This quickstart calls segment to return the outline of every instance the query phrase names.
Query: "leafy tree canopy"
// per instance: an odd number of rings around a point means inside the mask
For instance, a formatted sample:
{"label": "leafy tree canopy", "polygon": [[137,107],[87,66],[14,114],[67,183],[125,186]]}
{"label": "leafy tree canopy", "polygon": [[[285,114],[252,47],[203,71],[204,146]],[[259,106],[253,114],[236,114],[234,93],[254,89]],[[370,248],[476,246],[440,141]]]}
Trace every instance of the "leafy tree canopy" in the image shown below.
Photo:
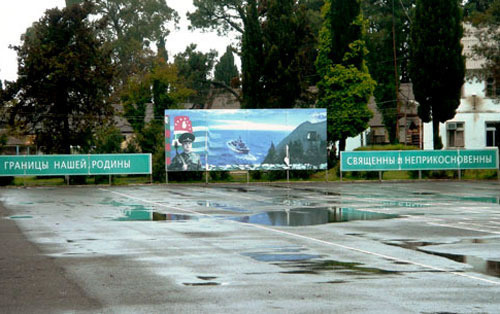
{"label": "leafy tree canopy", "polygon": [[189,97],[189,101],[198,106],[201,106],[205,104],[210,88],[210,74],[213,68],[217,55],[217,51],[213,50],[207,53],[196,51],[197,46],[194,43],[185,48],[185,51],[174,56],[174,62],[178,70],[179,75],[184,81],[187,87],[197,92]]}
{"label": "leafy tree canopy", "polygon": [[242,93],[243,107],[248,108],[279,107],[290,107],[295,105],[297,101],[308,87],[316,81],[313,62],[316,56],[315,42],[316,32],[319,28],[318,8],[322,0],[295,1],[289,0],[271,0],[267,1],[247,0],[226,0],[222,1],[210,0],[193,0],[196,11],[188,14],[192,28],[196,28],[216,30],[221,34],[227,34],[230,30],[241,34]]}
{"label": "leafy tree canopy", "polygon": [[[473,6],[476,10],[469,15],[469,20],[479,28],[477,34],[480,40],[480,44],[476,47],[474,47],[475,52],[486,59],[485,70],[485,76],[494,80],[497,90],[499,89],[500,83],[500,8],[500,0],[485,0],[481,1],[477,0],[478,4],[474,1],[469,1],[466,5],[467,10],[468,5]],[[496,96],[497,100],[500,99],[500,93],[492,93],[492,96]]]}
{"label": "leafy tree canopy", "polygon": [[69,153],[70,145],[79,145],[83,148],[88,144],[93,129],[98,125],[102,125],[113,112],[107,102],[110,93],[114,69],[111,62],[110,51],[105,48],[103,41],[96,36],[98,26],[88,20],[93,6],[87,2],[81,6],[72,6],[62,10],[54,9],[48,10],[42,18],[26,31],[22,38],[22,45],[14,47],[18,55],[18,78],[16,82],[9,84],[9,95],[15,98],[11,102],[10,123],[24,132],[37,135],[35,141],[38,147],[43,146],[45,151],[55,153]]}
{"label": "leafy tree canopy", "polygon": [[[364,60],[367,53],[363,36],[365,22],[361,14],[359,1],[345,0],[327,0],[323,9],[325,20],[320,34],[319,51],[316,66],[321,78],[318,84],[320,95],[317,106],[327,109],[327,133],[328,141],[333,142],[339,141],[339,150],[344,151],[346,137],[352,137],[357,135],[368,127],[368,122],[372,115],[367,106],[368,101],[373,92],[376,82],[371,78]],[[344,16],[340,16],[342,11]]]}
{"label": "leafy tree canopy", "polygon": [[151,45],[155,44],[158,46],[165,45],[165,40],[169,33],[167,26],[167,22],[172,22],[177,23],[179,19],[177,12],[168,6],[165,0],[90,0],[96,3],[96,8],[95,12],[100,19],[99,22],[106,26],[103,30],[102,34],[111,45],[113,52],[113,60],[119,67],[119,83],[122,84],[126,82],[129,76],[136,74],[144,70],[147,66],[147,57],[151,56]]}
{"label": "leafy tree canopy", "polygon": [[170,109],[177,108],[178,104],[184,101],[195,92],[185,86],[185,82],[178,75],[178,71],[175,65],[167,63],[161,58],[156,58],[151,70],[147,73],[132,77],[122,92],[121,98],[124,108],[124,115],[131,125],[136,133],[142,133],[145,126],[146,109],[147,103],[153,103],[154,119],[163,121],[164,109]]}

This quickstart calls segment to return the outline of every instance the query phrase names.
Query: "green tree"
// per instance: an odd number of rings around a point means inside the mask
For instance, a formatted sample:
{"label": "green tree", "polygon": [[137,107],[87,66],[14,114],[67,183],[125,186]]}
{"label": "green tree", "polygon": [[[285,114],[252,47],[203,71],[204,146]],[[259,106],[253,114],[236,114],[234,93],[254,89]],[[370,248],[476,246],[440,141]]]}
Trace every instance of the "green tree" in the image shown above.
{"label": "green tree", "polygon": [[147,105],[150,102],[153,106],[154,119],[163,121],[164,110],[176,108],[178,104],[194,93],[194,91],[186,87],[184,82],[178,75],[178,71],[176,65],[165,63],[163,58],[157,58],[154,62],[151,70],[147,73],[134,76],[130,78],[122,93],[121,98],[124,110],[124,116],[131,125],[136,134],[142,134],[147,122],[145,121]]}
{"label": "green tree", "polygon": [[396,127],[397,119],[398,101],[404,101],[404,99],[397,99],[396,88],[400,83],[409,83],[408,69],[410,25],[411,23],[410,16],[416,0],[401,0],[397,1],[387,0],[371,0],[363,2],[363,12],[369,21],[369,25],[366,39],[367,47],[370,52],[367,56],[367,61],[370,73],[377,83],[374,93],[376,104],[383,118],[383,122],[388,132],[390,143],[396,143]]}
{"label": "green tree", "polygon": [[294,0],[268,0],[267,6],[266,18],[261,27],[263,35],[263,84],[266,107],[277,108],[290,108],[295,106],[295,102],[300,96],[302,90],[301,85],[299,54],[300,47],[303,40],[307,34],[305,30],[304,16],[301,16],[300,11],[296,9]]}
{"label": "green tree", "polygon": [[153,54],[150,46],[156,44],[158,48],[165,45],[165,40],[169,33],[167,26],[167,22],[172,22],[177,23],[179,19],[177,12],[168,6],[165,0],[92,0],[96,5],[96,14],[100,19],[100,23],[106,26],[102,34],[111,45],[113,52],[113,60],[118,65],[117,87],[120,87],[127,82],[128,78],[145,70],[149,65],[148,60]]}
{"label": "green tree", "polygon": [[465,59],[461,52],[463,48],[460,41],[463,35],[462,18],[461,9],[457,0],[443,0],[439,1],[425,0],[417,0],[416,5],[415,17],[412,23],[411,32],[411,53],[410,74],[416,99],[419,103],[419,116],[424,123],[432,120],[433,130],[434,149],[441,149],[442,145],[439,133],[439,123],[444,122],[455,116],[456,110],[460,103],[461,89],[464,82],[465,70]]}
{"label": "green tree", "polygon": [[[259,1],[255,0],[194,0],[195,12],[188,14],[192,28],[211,29],[216,30],[221,34],[226,34],[230,31],[238,32],[241,36],[242,102],[243,108],[260,108],[279,105],[289,107],[295,105],[297,98],[303,94],[315,77],[311,73],[312,65],[315,55],[315,44],[314,25],[318,24],[312,12],[322,0],[295,1],[285,0]],[[283,34],[287,31],[288,41],[284,39]],[[278,84],[286,80],[287,84]],[[279,85],[279,89],[274,88]]]}
{"label": "green tree", "polygon": [[364,60],[367,52],[363,38],[365,22],[361,13],[359,1],[345,0],[326,0],[324,8],[324,24],[320,33],[318,57],[316,61],[317,70],[321,78],[318,84],[320,94],[317,107],[327,108],[327,135],[329,143],[339,141],[339,150],[343,151],[345,147],[345,142],[348,137],[356,136],[368,127],[368,122],[372,115],[367,106],[368,101],[373,92],[376,82],[371,78]]}
{"label": "green tree", "polygon": [[124,136],[122,135],[120,130],[116,126],[110,125],[100,127],[94,132],[93,141],[93,150],[90,150],[94,153],[100,154],[119,153],[121,152],[121,144],[124,140]]}
{"label": "green tree", "polygon": [[264,161],[261,163],[266,164],[266,163],[270,164],[273,164],[277,162],[277,158],[278,158],[276,149],[273,142],[272,142],[267,154]]}
{"label": "green tree", "polygon": [[213,68],[217,53],[214,49],[207,53],[196,51],[197,46],[194,43],[185,48],[185,51],[174,56],[174,62],[178,70],[179,77],[182,77],[187,87],[195,91],[196,93],[189,97],[189,101],[196,105],[198,107],[202,107],[206,103],[210,88],[210,84],[209,75]]}
{"label": "green tree", "polygon": [[261,108],[265,106],[262,71],[263,57],[263,44],[262,31],[260,25],[256,0],[249,0],[245,10],[246,14],[244,19],[245,31],[242,36],[242,50],[241,55],[242,77],[242,89],[243,99],[242,108]]}
{"label": "green tree", "polygon": [[[493,79],[496,92],[490,93],[490,97],[495,95],[498,101],[500,98],[500,93],[497,92],[500,90],[500,34],[498,30],[500,27],[500,0],[485,0],[481,1],[477,0],[478,4],[475,11],[470,15],[469,19],[478,29],[477,36],[479,37],[480,43],[474,49],[475,53],[487,60],[484,66],[484,77]],[[470,1],[466,4],[466,8],[471,2],[474,3],[477,1]]]}
{"label": "green tree", "polygon": [[[164,126],[164,110],[177,108],[178,104],[186,100],[194,91],[186,87],[183,79],[179,78],[177,67],[173,64],[166,63],[163,57],[159,56],[153,62],[152,67],[148,73],[137,75],[131,78],[125,88],[121,97],[124,108],[124,115],[133,128],[135,137],[129,150],[135,150],[135,145],[142,153],[151,153],[153,156],[153,179],[159,181],[163,181],[165,177]],[[149,103],[153,105],[153,119],[146,123],[146,110]]]}
{"label": "green tree", "polygon": [[486,12],[494,1],[496,0],[467,0],[469,1],[465,1],[463,8],[464,8],[464,17],[468,19],[473,18],[474,15],[478,13],[486,13]]}
{"label": "green tree", "polygon": [[[12,176],[0,176],[0,186],[5,186],[10,184],[14,181],[14,177]],[[1,154],[8,141],[8,137],[7,134],[3,133],[4,134],[0,134],[0,154]]]}
{"label": "green tree", "polygon": [[233,53],[233,50],[231,46],[227,46],[226,51],[221,57],[219,61],[215,66],[214,79],[219,82],[221,82],[229,86],[231,85],[231,81],[239,76],[239,72],[235,64]]}
{"label": "green tree", "polygon": [[80,4],[85,0],[65,0],[66,7],[69,7],[76,4]]}
{"label": "green tree", "polygon": [[11,125],[21,128],[23,132],[36,135],[36,146],[44,146],[46,151],[54,153],[70,153],[70,145],[79,145],[83,148],[88,143],[94,129],[112,115],[112,107],[106,102],[111,90],[111,84],[114,72],[109,51],[105,49],[103,43],[96,35],[97,26],[88,20],[92,7],[87,1],[83,6],[72,6],[63,10],[55,9],[48,10],[42,18],[26,31],[22,38],[22,45],[14,47],[17,52],[19,62],[17,82],[9,86],[16,88],[15,99],[10,114]]}

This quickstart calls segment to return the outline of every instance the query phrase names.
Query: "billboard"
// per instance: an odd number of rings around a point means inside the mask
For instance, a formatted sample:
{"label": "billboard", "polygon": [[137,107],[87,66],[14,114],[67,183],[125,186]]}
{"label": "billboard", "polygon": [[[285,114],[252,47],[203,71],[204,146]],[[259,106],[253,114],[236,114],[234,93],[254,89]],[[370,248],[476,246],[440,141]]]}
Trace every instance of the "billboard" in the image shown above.
{"label": "billboard", "polygon": [[293,170],[326,169],[327,165],[326,134],[326,109],[314,108],[316,109],[265,109],[205,110],[165,110],[165,154],[167,171],[273,170]]}

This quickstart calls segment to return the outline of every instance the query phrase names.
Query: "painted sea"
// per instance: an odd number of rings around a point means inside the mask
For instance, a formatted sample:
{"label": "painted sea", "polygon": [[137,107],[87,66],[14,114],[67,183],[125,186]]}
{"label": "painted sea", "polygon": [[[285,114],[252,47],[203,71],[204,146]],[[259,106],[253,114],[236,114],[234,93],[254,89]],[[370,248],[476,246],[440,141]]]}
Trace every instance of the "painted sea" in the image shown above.
{"label": "painted sea", "polygon": [[[259,131],[217,130],[210,130],[208,144],[208,170],[218,170],[239,169],[243,170],[256,169],[260,169],[261,165],[267,154],[272,143],[277,146],[290,132],[282,131]],[[237,152],[237,149],[232,149],[230,142],[241,139],[249,150],[248,153]]]}

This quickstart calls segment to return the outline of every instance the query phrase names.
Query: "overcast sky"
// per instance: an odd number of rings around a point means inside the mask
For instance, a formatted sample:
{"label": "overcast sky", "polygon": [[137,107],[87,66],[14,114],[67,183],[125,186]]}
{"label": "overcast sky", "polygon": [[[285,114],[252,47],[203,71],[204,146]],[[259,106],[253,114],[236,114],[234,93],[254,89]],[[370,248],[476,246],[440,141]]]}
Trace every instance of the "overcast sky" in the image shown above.
{"label": "overcast sky", "polygon": [[[56,7],[63,8],[65,5],[65,0],[0,0],[0,80],[15,80],[17,77],[17,60],[15,51],[8,48],[11,45],[20,45],[20,37],[32,23],[39,20],[47,9]],[[167,38],[167,48],[170,57],[185,50],[185,47],[192,43],[197,44],[198,50],[203,52],[207,52],[211,49],[216,49],[219,53],[219,58],[225,52],[227,45],[231,44],[231,39],[220,37],[213,33],[190,32],[187,28],[189,23],[186,17],[186,12],[191,12],[195,10],[191,0],[167,0],[167,4],[178,12],[181,18],[179,30],[171,30],[171,34]]]}

